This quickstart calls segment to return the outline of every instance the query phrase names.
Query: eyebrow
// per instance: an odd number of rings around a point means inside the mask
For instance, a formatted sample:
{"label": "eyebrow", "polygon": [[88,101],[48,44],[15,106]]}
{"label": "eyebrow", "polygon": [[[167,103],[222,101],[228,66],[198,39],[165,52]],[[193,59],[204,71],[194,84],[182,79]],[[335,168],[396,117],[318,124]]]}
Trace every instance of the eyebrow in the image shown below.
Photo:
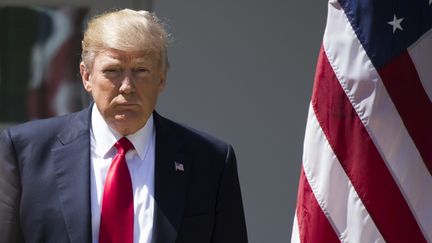
{"label": "eyebrow", "polygon": [[109,54],[106,56],[110,59],[107,60],[116,61],[127,61],[131,63],[148,63],[152,60],[143,56],[137,57],[126,57],[117,55],[113,55]]}

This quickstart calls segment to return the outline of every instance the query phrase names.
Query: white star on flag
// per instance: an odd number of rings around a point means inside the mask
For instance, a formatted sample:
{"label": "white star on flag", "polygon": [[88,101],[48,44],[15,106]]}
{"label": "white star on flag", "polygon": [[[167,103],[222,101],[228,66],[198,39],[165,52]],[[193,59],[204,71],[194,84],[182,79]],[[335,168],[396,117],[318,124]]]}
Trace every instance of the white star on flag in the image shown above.
{"label": "white star on flag", "polygon": [[[393,20],[388,22],[388,24],[389,24],[393,26],[393,32],[394,34],[397,29],[403,30],[403,28],[401,26],[401,22],[402,22],[404,18],[403,18],[398,19],[395,14],[394,16],[394,19]],[[431,3],[432,0],[430,0]]]}

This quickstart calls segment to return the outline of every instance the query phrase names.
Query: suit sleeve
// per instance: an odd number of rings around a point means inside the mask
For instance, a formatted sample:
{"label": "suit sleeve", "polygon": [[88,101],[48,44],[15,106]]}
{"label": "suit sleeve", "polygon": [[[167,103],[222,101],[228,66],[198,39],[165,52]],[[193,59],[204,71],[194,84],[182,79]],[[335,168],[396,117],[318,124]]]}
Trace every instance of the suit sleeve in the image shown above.
{"label": "suit sleeve", "polygon": [[223,174],[218,194],[218,199],[216,209],[215,227],[212,239],[212,243],[243,243],[248,242],[243,206],[240,187],[237,170],[236,160],[233,148],[229,146],[226,158],[225,168]]}
{"label": "suit sleeve", "polygon": [[5,129],[0,135],[0,243],[14,243],[23,242],[20,231],[19,210],[19,206],[21,191],[18,163],[16,158],[15,153],[8,129]]}

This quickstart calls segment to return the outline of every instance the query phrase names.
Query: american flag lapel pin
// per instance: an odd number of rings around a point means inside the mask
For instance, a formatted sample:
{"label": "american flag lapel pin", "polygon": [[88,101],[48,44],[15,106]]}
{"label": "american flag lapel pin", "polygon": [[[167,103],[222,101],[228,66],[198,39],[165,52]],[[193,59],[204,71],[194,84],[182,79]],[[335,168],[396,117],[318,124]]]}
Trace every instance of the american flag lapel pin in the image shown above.
{"label": "american flag lapel pin", "polygon": [[178,171],[184,171],[184,165],[181,163],[176,161],[174,162],[175,166],[175,170]]}

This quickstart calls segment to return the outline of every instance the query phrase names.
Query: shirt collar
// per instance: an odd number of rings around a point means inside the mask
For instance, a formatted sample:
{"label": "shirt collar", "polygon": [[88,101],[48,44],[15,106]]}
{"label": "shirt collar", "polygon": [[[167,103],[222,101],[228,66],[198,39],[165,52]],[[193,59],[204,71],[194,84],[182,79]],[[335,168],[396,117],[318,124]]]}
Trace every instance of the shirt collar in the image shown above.
{"label": "shirt collar", "polygon": [[[91,117],[92,123],[91,127],[92,133],[91,133],[95,142],[95,153],[104,158],[112,148],[115,143],[123,136],[113,129],[109,127],[105,120],[104,120],[95,103],[93,106]],[[144,127],[143,127],[133,134],[126,136],[134,146],[137,153],[141,160],[144,160],[146,154],[147,148],[152,140],[155,134],[153,121],[153,113],[148,119]]]}

